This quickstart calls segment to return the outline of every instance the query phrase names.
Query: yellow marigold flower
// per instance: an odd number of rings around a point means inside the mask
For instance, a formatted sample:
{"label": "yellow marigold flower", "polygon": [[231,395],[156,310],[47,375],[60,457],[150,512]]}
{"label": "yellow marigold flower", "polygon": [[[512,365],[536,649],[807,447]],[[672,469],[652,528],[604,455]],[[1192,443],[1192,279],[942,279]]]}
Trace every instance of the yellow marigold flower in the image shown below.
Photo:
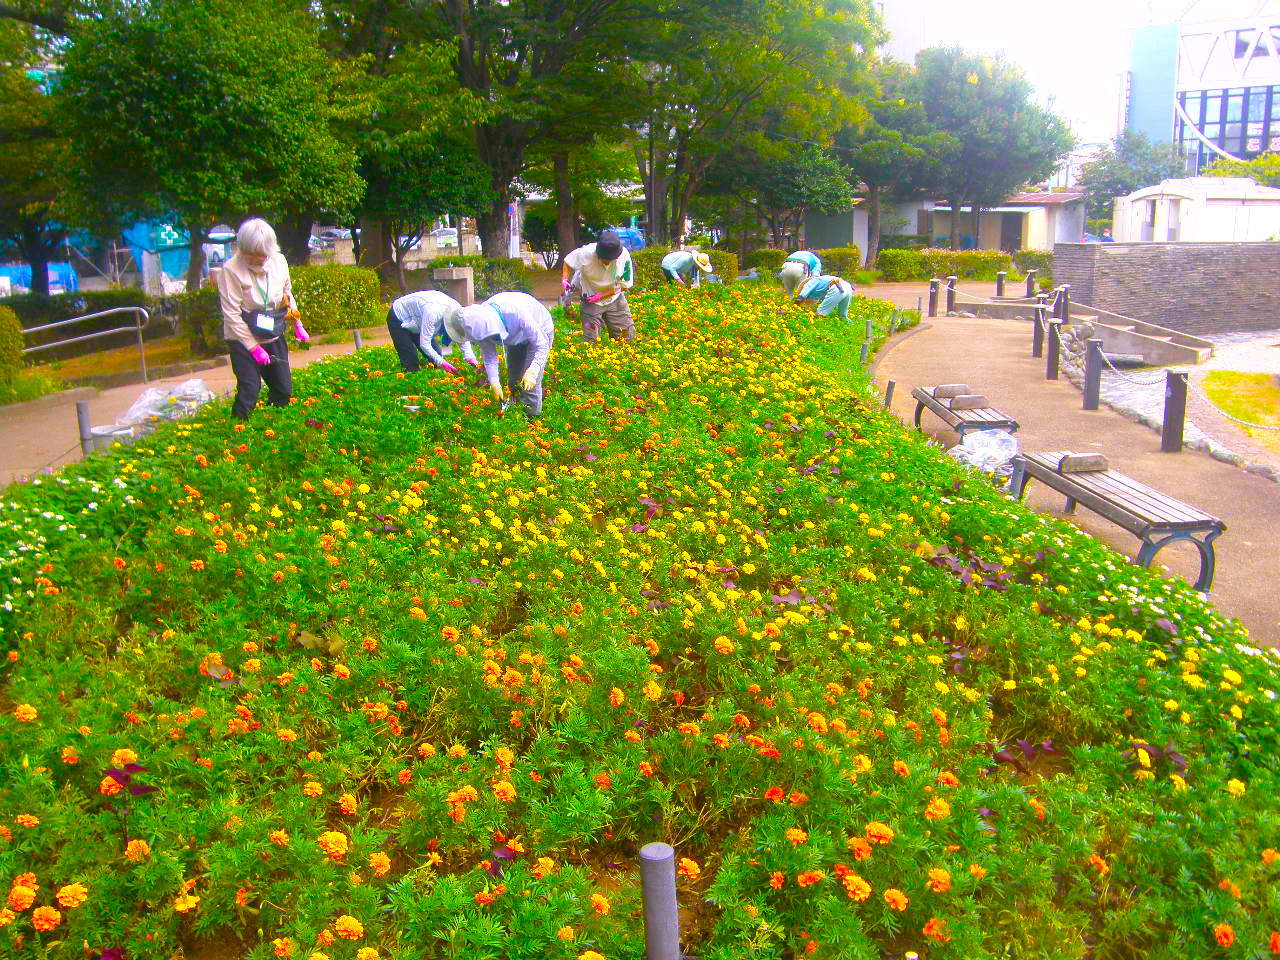
{"label": "yellow marigold flower", "polygon": [[573,926],[565,925],[557,930],[557,937],[563,941],[570,941],[576,936]]}
{"label": "yellow marigold flower", "polygon": [[378,851],[369,856],[368,863],[376,876],[384,876],[390,871],[391,865],[390,859],[386,853]]}
{"label": "yellow marigold flower", "polygon": [[190,894],[182,894],[174,901],[174,910],[180,913],[184,913],[188,912],[196,907],[200,901],[201,897]]}
{"label": "yellow marigold flower", "polygon": [[1246,789],[1245,783],[1238,779],[1232,778],[1227,783],[1227,791],[1233,796],[1237,797],[1241,796],[1245,793]]}
{"label": "yellow marigold flower", "polygon": [[334,923],[334,929],[338,936],[347,940],[360,940],[364,935],[364,927],[358,919],[350,915],[340,915]]}
{"label": "yellow marigold flower", "polygon": [[326,855],[333,859],[337,860],[346,855],[348,848],[348,842],[346,836],[340,832],[334,831],[326,831],[318,837],[317,842]]}
{"label": "yellow marigold flower", "polygon": [[82,904],[86,901],[89,892],[87,887],[80,883],[72,883],[62,887],[57,891],[56,898],[59,905],[65,908],[73,908]]}
{"label": "yellow marigold flower", "polygon": [[595,912],[600,915],[607,915],[611,909],[611,903],[609,899],[600,894],[594,893],[590,895],[589,900]]}
{"label": "yellow marigold flower", "polygon": [[363,947],[358,950],[356,954],[356,960],[380,960],[380,954],[378,950],[371,947]]}
{"label": "yellow marigold flower", "polygon": [[20,722],[27,723],[35,721],[38,716],[38,712],[36,708],[29,704],[20,704],[14,710],[14,716]]}

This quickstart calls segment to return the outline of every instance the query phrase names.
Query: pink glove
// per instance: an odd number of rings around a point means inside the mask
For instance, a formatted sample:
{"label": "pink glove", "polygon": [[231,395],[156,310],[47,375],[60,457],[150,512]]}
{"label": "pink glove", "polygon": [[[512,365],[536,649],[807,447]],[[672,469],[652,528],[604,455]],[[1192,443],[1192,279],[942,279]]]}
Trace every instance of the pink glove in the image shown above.
{"label": "pink glove", "polygon": [[296,320],[294,328],[296,337],[299,342],[309,342],[310,337],[300,320]]}
{"label": "pink glove", "polygon": [[562,278],[562,287],[564,292],[566,293],[572,288],[572,284],[570,280]]}
{"label": "pink glove", "polygon": [[271,365],[272,359],[264,349],[260,345],[254,347],[251,351],[251,355],[256,362],[261,365]]}
{"label": "pink glove", "polygon": [[457,367],[446,361],[442,361],[440,365],[440,369],[451,374],[457,374],[458,372]]}
{"label": "pink glove", "polygon": [[599,302],[605,295],[597,293],[590,296],[587,299],[588,302],[593,303]]}
{"label": "pink glove", "polygon": [[482,368],[483,365],[481,360],[477,359],[471,359],[467,361],[473,368],[478,370]]}

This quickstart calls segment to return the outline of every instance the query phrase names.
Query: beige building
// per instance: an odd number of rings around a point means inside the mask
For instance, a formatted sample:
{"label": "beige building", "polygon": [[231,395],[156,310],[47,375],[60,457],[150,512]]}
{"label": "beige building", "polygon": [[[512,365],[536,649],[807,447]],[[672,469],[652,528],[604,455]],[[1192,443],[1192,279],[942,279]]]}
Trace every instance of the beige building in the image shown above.
{"label": "beige building", "polygon": [[1280,240],[1280,189],[1260,185],[1251,178],[1197,177],[1167,180],[1114,200],[1113,232],[1115,241],[1172,241],[1227,242]]}
{"label": "beige building", "polygon": [[[967,208],[960,212],[962,247],[1013,252],[1021,250],[1052,250],[1056,243],[1082,242],[1085,230],[1085,208],[1083,192],[1029,192],[1015,195],[997,207],[981,209],[978,215],[976,235],[974,214]],[[946,204],[934,204],[929,232],[934,238],[950,236],[951,210]]]}

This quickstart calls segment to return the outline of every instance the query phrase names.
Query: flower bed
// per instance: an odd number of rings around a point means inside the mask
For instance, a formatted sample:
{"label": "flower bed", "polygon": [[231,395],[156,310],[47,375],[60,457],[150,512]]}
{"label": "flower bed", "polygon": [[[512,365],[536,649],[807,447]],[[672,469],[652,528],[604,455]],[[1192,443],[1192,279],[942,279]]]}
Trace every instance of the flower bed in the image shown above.
{"label": "flower bed", "polygon": [[[656,290],[633,300],[642,339],[589,347],[564,326],[551,363],[544,420],[499,417],[483,386],[433,370],[405,377],[385,347],[299,370],[294,404],[233,427],[221,406],[33,486],[11,489],[0,516],[17,547],[0,557],[9,591],[0,740],[6,767],[0,802],[0,950],[11,956],[166,958],[211,946],[251,958],[638,958],[644,952],[634,853],[652,839],[677,846],[688,951],[704,958],[876,957],[915,950],[931,957],[1264,955],[1278,941],[1277,665],[1180,582],[1164,582],[1066,526],[1016,505],[881,412],[865,389],[840,323],[789,304],[766,284]],[[858,297],[853,328],[890,310]]]}

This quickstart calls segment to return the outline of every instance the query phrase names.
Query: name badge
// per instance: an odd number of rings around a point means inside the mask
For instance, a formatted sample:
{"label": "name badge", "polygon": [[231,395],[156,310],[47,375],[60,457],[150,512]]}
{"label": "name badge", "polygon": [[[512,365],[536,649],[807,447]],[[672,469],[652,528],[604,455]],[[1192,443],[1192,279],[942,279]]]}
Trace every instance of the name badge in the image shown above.
{"label": "name badge", "polygon": [[260,330],[266,332],[272,332],[275,330],[276,322],[274,317],[264,313],[259,312],[255,314],[255,326]]}

